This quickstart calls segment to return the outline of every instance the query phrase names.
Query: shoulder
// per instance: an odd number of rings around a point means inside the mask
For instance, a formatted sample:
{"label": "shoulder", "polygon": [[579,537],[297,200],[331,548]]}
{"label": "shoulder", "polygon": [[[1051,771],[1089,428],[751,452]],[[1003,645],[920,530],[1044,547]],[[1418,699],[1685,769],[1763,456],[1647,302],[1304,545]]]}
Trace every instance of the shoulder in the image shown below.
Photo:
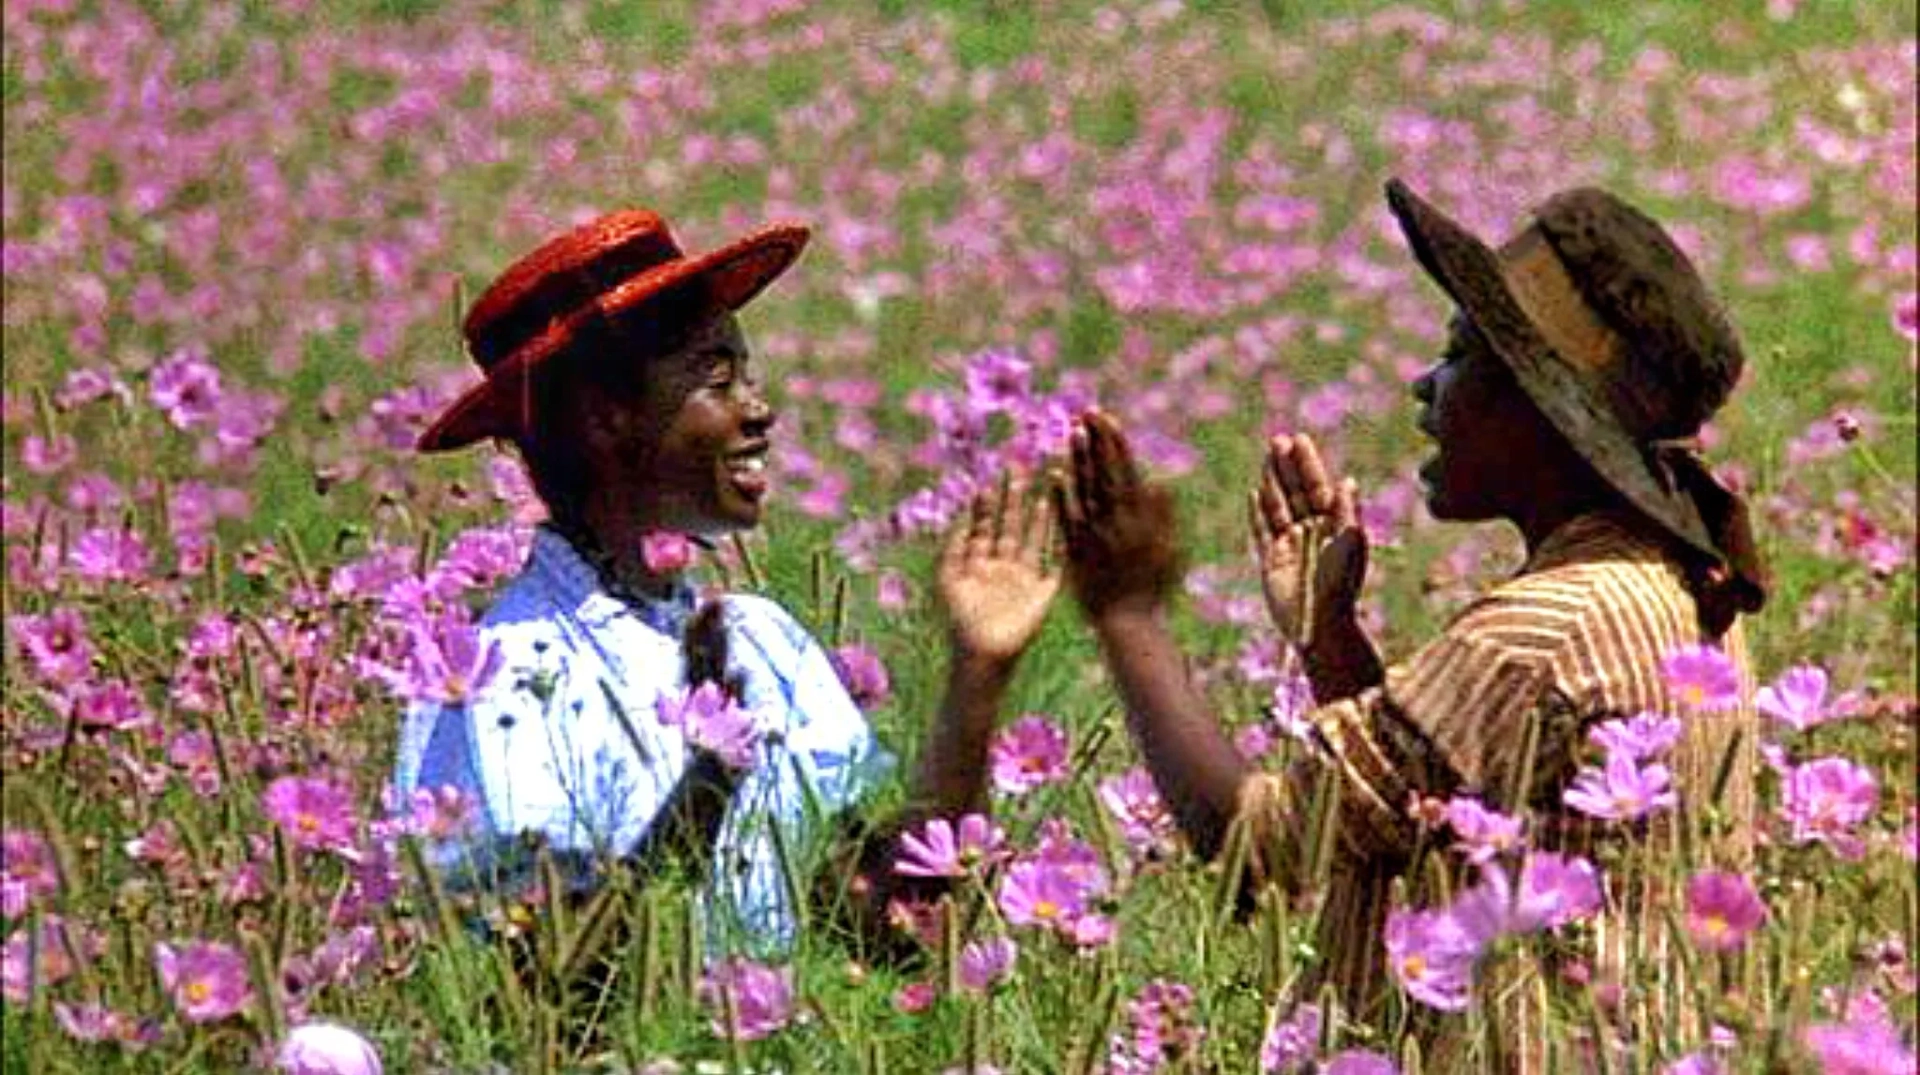
{"label": "shoulder", "polygon": [[1465,608],[1449,626],[1447,634],[1522,661],[1552,662],[1600,637],[1645,633],[1648,619],[1676,625],[1692,618],[1692,603],[1679,567],[1660,545],[1601,515],[1568,524],[1571,534],[1554,536],[1527,571],[1490,589]]}

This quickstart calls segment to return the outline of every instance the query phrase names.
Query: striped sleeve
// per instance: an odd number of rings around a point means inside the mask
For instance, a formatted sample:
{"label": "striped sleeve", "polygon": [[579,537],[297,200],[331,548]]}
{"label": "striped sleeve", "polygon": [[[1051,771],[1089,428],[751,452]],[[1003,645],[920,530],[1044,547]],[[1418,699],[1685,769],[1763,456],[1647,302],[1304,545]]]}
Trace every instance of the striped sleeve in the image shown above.
{"label": "striped sleeve", "polygon": [[1525,593],[1480,602],[1440,637],[1388,671],[1381,686],[1313,711],[1307,754],[1282,773],[1256,774],[1243,787],[1238,807],[1256,854],[1256,875],[1293,883],[1319,825],[1313,803],[1336,799],[1333,829],[1341,854],[1362,860],[1410,855],[1418,833],[1407,807],[1416,796],[1444,798],[1466,787],[1501,798],[1519,771],[1528,720],[1552,686],[1551,660],[1578,614],[1578,603],[1550,593],[1544,601]]}

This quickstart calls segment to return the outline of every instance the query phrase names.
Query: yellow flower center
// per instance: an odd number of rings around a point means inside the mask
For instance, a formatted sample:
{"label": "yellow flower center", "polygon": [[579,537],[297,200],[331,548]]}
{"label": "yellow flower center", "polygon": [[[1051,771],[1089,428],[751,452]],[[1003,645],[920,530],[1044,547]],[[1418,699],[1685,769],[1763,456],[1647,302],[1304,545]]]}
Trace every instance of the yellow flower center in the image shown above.
{"label": "yellow flower center", "polygon": [[187,984],[182,992],[189,1003],[198,1004],[205,1002],[210,996],[212,991],[210,985],[203,980],[196,980]]}
{"label": "yellow flower center", "polygon": [[296,827],[302,834],[309,835],[316,833],[320,826],[317,818],[309,813],[302,813],[296,817]]}
{"label": "yellow flower center", "polygon": [[1052,919],[1058,917],[1060,910],[1059,906],[1052,901],[1043,899],[1037,902],[1034,908],[1034,913],[1037,918],[1046,919]]}
{"label": "yellow flower center", "polygon": [[1708,935],[1716,938],[1728,932],[1730,928],[1730,923],[1723,915],[1715,914],[1709,914],[1704,919],[1703,926],[1704,930]]}
{"label": "yellow flower center", "polygon": [[1682,693],[1684,701],[1691,706],[1698,707],[1704,703],[1705,697],[1705,690],[1700,686],[1696,684],[1687,686]]}
{"label": "yellow flower center", "polygon": [[1403,977],[1410,979],[1417,979],[1423,977],[1427,968],[1427,963],[1422,955],[1412,954],[1403,958],[1401,964]]}

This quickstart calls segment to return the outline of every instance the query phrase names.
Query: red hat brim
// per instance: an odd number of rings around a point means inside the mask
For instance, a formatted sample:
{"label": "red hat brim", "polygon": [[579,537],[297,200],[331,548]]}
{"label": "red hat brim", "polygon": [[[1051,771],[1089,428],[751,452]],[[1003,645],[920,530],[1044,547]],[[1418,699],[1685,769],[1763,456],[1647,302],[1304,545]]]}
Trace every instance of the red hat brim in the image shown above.
{"label": "red hat brim", "polygon": [[733,312],[748,303],[793,264],[809,241],[810,230],[802,224],[778,224],[764,227],[736,241],[697,256],[674,260],[645,270],[604,293],[576,314],[558,321],[490,369],[485,380],[456,399],[417,439],[416,450],[429,453],[454,450],[485,439],[513,436],[528,429],[533,421],[534,380],[542,365],[568,348],[589,319],[627,317],[648,303],[696,282],[704,285],[718,308]]}

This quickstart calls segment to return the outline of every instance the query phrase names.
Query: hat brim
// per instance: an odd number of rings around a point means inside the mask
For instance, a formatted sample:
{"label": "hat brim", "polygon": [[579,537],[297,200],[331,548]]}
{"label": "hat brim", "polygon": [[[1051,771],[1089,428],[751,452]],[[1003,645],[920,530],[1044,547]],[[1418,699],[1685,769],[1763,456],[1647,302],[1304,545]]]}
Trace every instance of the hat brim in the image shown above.
{"label": "hat brim", "polygon": [[509,436],[527,429],[532,419],[535,378],[542,366],[569,346],[590,318],[616,319],[633,316],[658,299],[694,285],[704,286],[718,310],[735,311],[744,306],[793,265],[808,242],[810,229],[798,224],[775,224],[704,254],[672,261],[641,272],[598,297],[591,306],[566,320],[558,321],[488,371],[486,379],[457,398],[417,439],[416,450],[425,453],[449,451],[491,438]]}
{"label": "hat brim", "polygon": [[1666,481],[1648,453],[1615,418],[1601,388],[1590,383],[1571,363],[1560,358],[1521,308],[1501,272],[1499,255],[1469,230],[1421,198],[1397,178],[1386,185],[1387,202],[1420,265],[1462,310],[1511,370],[1531,401],[1609,484],[1648,517],[1697,550],[1717,559],[1721,556],[1692,500],[1683,489]]}

